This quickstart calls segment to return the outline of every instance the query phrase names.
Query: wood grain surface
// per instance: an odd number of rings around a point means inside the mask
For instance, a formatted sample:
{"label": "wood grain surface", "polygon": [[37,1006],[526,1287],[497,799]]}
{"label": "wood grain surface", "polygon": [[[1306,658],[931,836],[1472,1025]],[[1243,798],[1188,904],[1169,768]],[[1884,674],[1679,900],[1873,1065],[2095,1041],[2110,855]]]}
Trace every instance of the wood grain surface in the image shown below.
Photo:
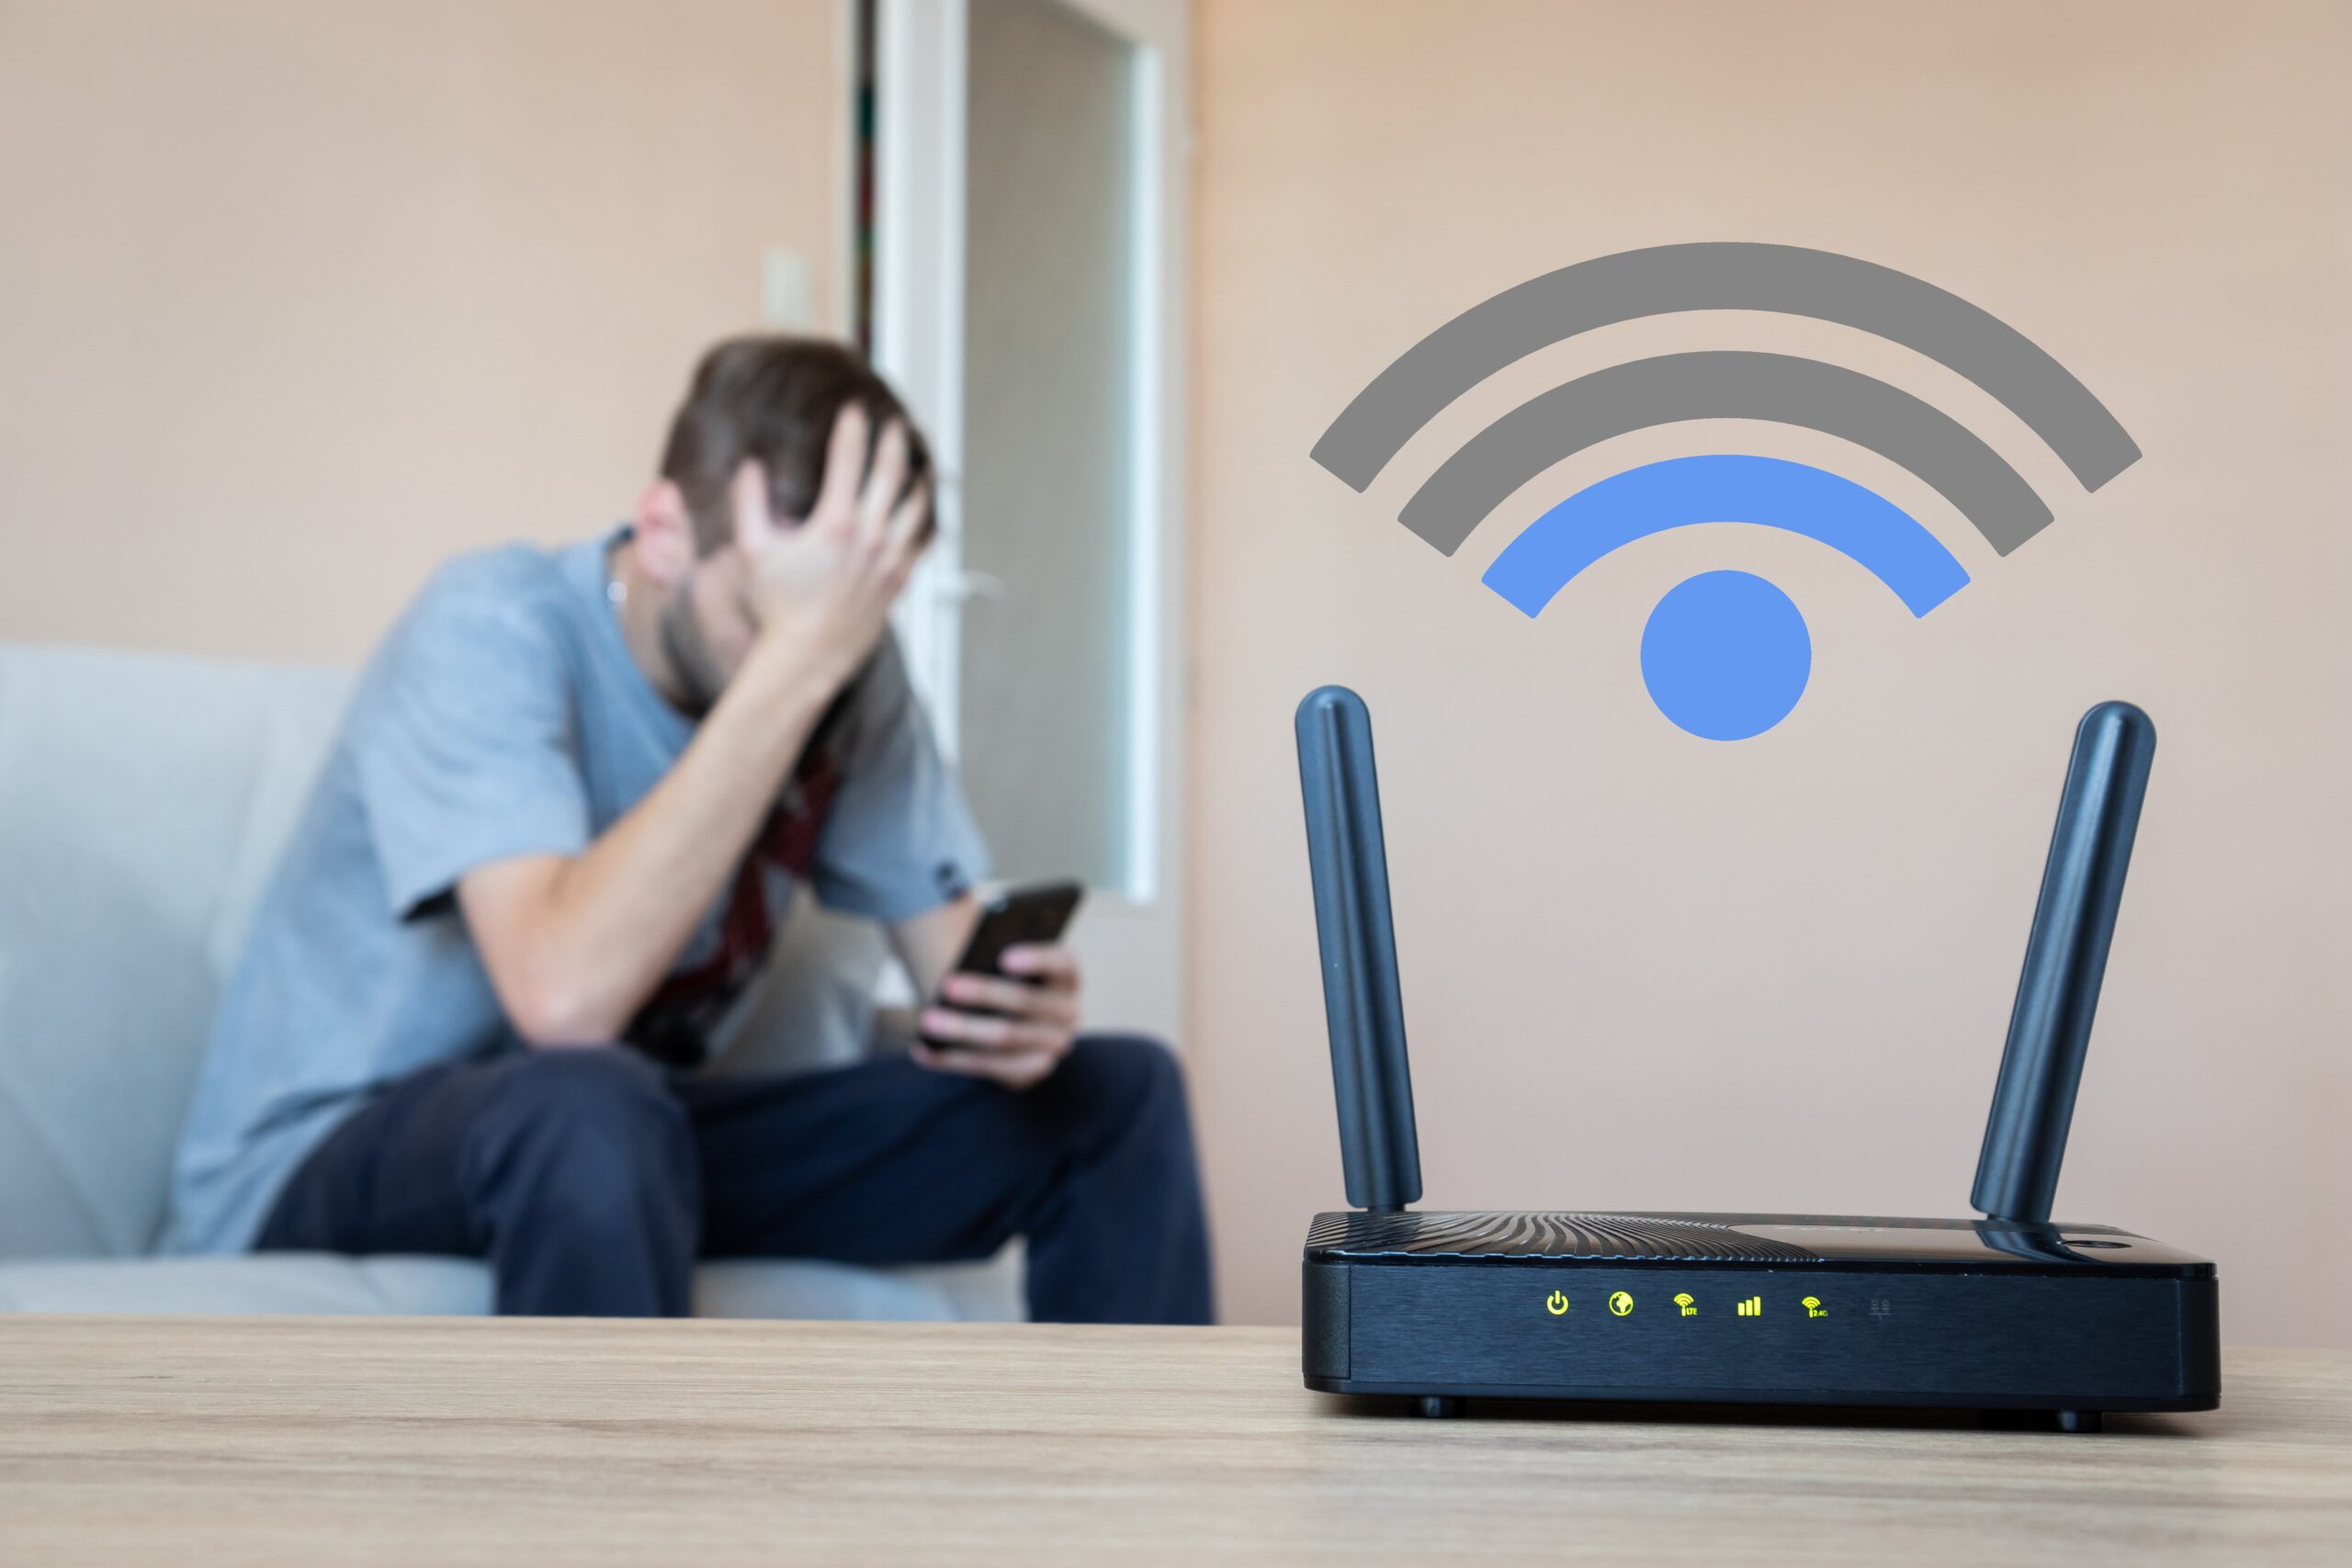
{"label": "wood grain surface", "polygon": [[1314,1396],[1300,1387],[1294,1331],[784,1323],[0,1317],[0,1564],[980,1562],[1604,1561],[1633,1562],[2352,1562],[2352,1357],[2340,1352],[2233,1351],[2219,1413],[2112,1418],[2104,1437],[1985,1430],[1969,1421],[1785,1413],[1514,1412],[1490,1404],[1458,1421],[1411,1418],[1392,1403]]}

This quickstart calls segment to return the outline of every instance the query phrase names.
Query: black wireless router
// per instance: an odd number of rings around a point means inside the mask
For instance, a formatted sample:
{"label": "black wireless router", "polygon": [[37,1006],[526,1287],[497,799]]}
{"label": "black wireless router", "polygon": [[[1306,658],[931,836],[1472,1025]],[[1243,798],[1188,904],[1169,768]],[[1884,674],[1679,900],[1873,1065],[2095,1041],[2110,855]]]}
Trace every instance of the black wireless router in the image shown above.
{"label": "black wireless router", "polygon": [[1356,1211],[1317,1215],[1304,1247],[1303,1353],[1306,1386],[1328,1393],[1411,1396],[1428,1416],[1458,1414],[1464,1397],[1625,1402],[1757,1403],[2052,1412],[2063,1430],[2098,1430],[2105,1411],[2201,1411],[2218,1405],[2217,1276],[2212,1262],[2123,1230],[2048,1219],[2154,745],[2154,725],[2137,707],[2110,702],[2091,709],[2078,728],[1971,1199],[1984,1219],[1954,1220],[1746,1213],[1414,1213],[1421,1186],[1369,714],[1352,691],[1324,686],[1299,705],[1296,727],[1347,1198]]}

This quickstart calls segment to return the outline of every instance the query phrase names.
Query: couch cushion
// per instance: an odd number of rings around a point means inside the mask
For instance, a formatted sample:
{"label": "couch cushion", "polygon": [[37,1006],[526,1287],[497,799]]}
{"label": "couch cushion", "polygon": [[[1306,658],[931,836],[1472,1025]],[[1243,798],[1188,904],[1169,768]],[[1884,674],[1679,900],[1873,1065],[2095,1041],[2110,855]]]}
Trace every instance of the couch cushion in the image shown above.
{"label": "couch cushion", "polygon": [[[273,1254],[265,1256],[0,1262],[0,1311],[62,1313],[199,1313],[444,1315],[483,1314],[491,1307],[489,1271],[470,1259],[413,1257],[347,1258],[321,1254]],[[706,1264],[697,1270],[695,1300],[698,1315],[928,1321],[1016,1321],[1022,1316],[1018,1248],[977,1264],[874,1269],[810,1260],[742,1261]]]}
{"label": "couch cushion", "polygon": [[146,1251],[160,1228],[170,1162],[220,983],[325,749],[347,682],[336,673],[75,649],[0,647],[0,1255],[120,1255]]}
{"label": "couch cushion", "polygon": [[490,1282],[483,1265],[468,1259],[396,1257],[353,1258],[322,1254],[279,1254],[267,1256],[74,1259],[0,1262],[0,1311],[49,1313],[281,1314],[444,1315],[483,1314],[490,1308]]}
{"label": "couch cushion", "polygon": [[696,1271],[695,1303],[697,1315],[712,1317],[854,1319],[858,1320],[1014,1322],[1024,1319],[1023,1250],[1017,1243],[990,1259],[979,1262],[876,1268],[803,1259],[713,1262],[701,1265]]}

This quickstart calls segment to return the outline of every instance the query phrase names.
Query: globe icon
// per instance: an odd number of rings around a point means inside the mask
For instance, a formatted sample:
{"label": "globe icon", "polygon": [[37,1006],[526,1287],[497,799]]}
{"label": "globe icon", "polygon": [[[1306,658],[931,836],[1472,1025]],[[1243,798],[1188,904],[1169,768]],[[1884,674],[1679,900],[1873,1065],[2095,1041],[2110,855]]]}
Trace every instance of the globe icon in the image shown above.
{"label": "globe icon", "polygon": [[1623,1316],[1629,1314],[1634,1308],[1634,1299],[1629,1292],[1621,1290],[1612,1293],[1609,1298],[1608,1304],[1611,1311],[1614,1315]]}

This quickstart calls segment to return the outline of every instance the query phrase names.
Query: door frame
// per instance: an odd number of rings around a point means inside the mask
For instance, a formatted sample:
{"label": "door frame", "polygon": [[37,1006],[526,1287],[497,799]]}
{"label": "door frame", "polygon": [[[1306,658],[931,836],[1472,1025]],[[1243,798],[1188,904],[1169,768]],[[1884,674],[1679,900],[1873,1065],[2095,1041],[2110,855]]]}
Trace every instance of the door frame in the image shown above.
{"label": "door frame", "polygon": [[[1190,196],[1189,0],[1052,0],[1129,41],[1134,49],[1132,349],[1128,654],[1125,886],[1094,889],[1076,940],[1088,966],[1090,990],[1114,1021],[1182,1038],[1184,992],[1185,406],[1186,293]],[[962,558],[967,0],[876,0],[872,358],[926,427],[936,467],[937,537],[893,616],[912,679],[951,761],[960,750],[960,604],[990,585],[966,571]]]}

